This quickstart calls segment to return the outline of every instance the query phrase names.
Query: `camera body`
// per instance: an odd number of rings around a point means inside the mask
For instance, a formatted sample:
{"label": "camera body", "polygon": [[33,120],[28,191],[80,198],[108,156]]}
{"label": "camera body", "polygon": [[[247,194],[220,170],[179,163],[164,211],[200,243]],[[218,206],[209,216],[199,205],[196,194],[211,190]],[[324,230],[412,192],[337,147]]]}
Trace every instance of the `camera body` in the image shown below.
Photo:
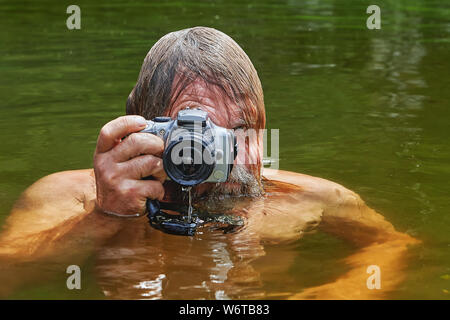
{"label": "camera body", "polygon": [[193,186],[198,184],[207,182],[214,183],[226,182],[232,169],[237,153],[237,141],[233,131],[216,125],[208,118],[208,113],[199,109],[192,109],[188,108],[180,111],[174,121],[169,117],[157,117],[150,121],[147,121],[147,127],[140,132],[150,133],[158,136],[163,139],[165,145],[165,149],[162,157],[164,169],[169,179],[183,186]]}

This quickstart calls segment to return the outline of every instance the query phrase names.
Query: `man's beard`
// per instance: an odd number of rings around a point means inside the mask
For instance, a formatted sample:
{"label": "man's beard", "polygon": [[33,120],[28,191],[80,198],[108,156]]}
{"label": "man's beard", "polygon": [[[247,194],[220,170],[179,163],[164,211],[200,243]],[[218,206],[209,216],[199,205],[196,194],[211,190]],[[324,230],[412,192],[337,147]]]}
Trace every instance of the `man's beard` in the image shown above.
{"label": "man's beard", "polygon": [[[215,183],[201,184],[192,188],[192,196],[193,204],[212,210],[230,206],[233,203],[243,198],[256,197],[263,195],[264,191],[260,180],[258,179],[260,176],[256,170],[259,170],[259,166],[252,167],[250,169],[244,165],[234,165],[229,177],[226,183]],[[169,201],[187,203],[188,197],[188,192],[183,192],[180,186],[172,181],[168,181],[165,183],[172,191],[167,195]]]}
{"label": "man's beard", "polygon": [[263,195],[263,189],[260,181],[256,177],[256,175],[249,170],[245,165],[234,165],[226,183],[216,183],[206,190],[200,186],[201,193],[199,193],[197,188],[193,188],[193,198],[194,202],[199,201],[219,201],[226,198],[243,197],[255,197]]}

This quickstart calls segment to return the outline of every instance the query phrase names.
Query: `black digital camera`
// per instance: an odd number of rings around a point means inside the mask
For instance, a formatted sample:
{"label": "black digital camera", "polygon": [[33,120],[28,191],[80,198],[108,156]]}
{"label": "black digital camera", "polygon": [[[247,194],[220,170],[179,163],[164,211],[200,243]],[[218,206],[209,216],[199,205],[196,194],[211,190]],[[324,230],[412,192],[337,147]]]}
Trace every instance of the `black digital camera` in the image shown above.
{"label": "black digital camera", "polygon": [[215,183],[227,181],[237,154],[237,141],[233,131],[216,125],[209,118],[207,112],[197,109],[192,109],[188,108],[180,111],[174,121],[169,117],[157,117],[150,121],[147,121],[147,127],[140,132],[150,133],[159,136],[165,143],[165,149],[162,157],[164,169],[167,175],[170,179],[183,186],[193,186],[205,182],[210,182]]}

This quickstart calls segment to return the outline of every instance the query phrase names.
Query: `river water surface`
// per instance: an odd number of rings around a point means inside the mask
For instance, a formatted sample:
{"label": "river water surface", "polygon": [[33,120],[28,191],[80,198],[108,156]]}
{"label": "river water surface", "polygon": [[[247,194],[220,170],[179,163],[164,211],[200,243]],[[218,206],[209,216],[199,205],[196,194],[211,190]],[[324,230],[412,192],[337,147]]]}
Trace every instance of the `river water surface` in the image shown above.
{"label": "river water surface", "polygon": [[[406,280],[387,296],[393,299],[450,299],[450,154],[449,133],[450,7],[442,0],[380,0],[382,30],[367,30],[366,25],[368,3],[354,0],[332,1],[186,1],[80,1],[83,28],[69,32],[66,27],[66,4],[59,1],[0,1],[0,124],[2,141],[0,145],[0,225],[4,222],[14,202],[25,188],[41,177],[57,171],[92,167],[92,157],[98,132],[103,124],[124,113],[125,101],[136,80],[143,59],[154,42],[167,32],[198,25],[214,27],[232,36],[250,56],[258,72],[264,87],[268,128],[280,128],[280,168],[330,179],[360,194],[367,204],[381,213],[398,229],[424,241],[414,251],[406,269]],[[232,249],[227,235],[206,233],[195,238],[171,237],[164,241],[154,234],[137,243],[126,242],[127,234],[122,234],[83,266],[82,290],[67,291],[65,269],[53,280],[28,286],[14,293],[11,298],[83,299],[112,297],[143,298],[283,298],[302,289],[330,282],[348,269],[341,260],[355,250],[345,242],[321,231],[293,243],[261,247],[248,240],[236,238]],[[239,264],[236,253],[252,256],[248,263]],[[235,283],[229,287],[222,285],[233,273]],[[170,260],[171,264],[162,270],[160,264]]]}

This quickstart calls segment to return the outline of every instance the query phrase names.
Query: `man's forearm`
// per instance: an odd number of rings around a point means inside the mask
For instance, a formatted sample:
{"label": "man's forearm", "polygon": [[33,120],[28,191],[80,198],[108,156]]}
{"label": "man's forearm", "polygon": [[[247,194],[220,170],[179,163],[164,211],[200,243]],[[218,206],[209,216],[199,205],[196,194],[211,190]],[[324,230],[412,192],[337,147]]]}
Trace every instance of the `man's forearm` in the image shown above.
{"label": "man's forearm", "polygon": [[[79,253],[90,252],[112,236],[126,223],[126,219],[111,217],[94,208],[89,211],[72,217],[56,225],[34,233],[6,232],[0,237],[0,255],[20,260],[31,260],[55,257],[75,256]],[[31,219],[29,223],[34,223]]]}
{"label": "man's forearm", "polygon": [[57,273],[65,272],[67,266],[73,264],[80,265],[102,244],[116,233],[126,221],[114,217],[110,217],[94,209],[89,212],[71,218],[49,229],[33,234],[21,235],[16,233],[3,235],[0,239],[0,281],[1,285],[0,296],[6,296],[23,283],[29,283],[47,279]]}
{"label": "man's forearm", "polygon": [[[323,285],[307,289],[302,292],[292,296],[291,299],[379,299],[384,298],[386,294],[393,290],[404,278],[404,274],[403,270],[406,265],[408,246],[420,242],[404,234],[399,234],[399,238],[387,241],[383,243],[374,243],[366,247],[360,249],[354,254],[346,258],[344,261],[351,269],[346,273],[334,281]],[[367,284],[367,281],[370,276],[367,272],[369,266],[378,266],[380,273],[380,289],[370,289]]]}

